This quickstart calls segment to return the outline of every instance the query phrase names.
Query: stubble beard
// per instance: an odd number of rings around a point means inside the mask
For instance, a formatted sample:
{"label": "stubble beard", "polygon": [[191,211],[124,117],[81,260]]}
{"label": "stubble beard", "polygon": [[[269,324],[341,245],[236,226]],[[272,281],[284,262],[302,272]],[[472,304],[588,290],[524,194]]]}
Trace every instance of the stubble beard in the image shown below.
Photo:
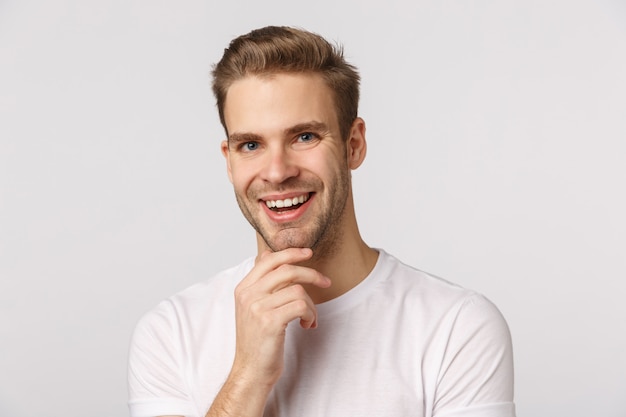
{"label": "stubble beard", "polygon": [[[311,248],[316,258],[326,257],[334,253],[340,246],[343,240],[342,222],[350,188],[350,178],[349,169],[345,168],[337,178],[337,182],[327,189],[328,202],[314,202],[321,204],[321,213],[315,218],[303,225],[286,223],[281,229],[273,233],[259,219],[263,214],[252,214],[261,211],[253,205],[258,204],[258,190],[250,189],[246,198],[235,192],[236,199],[242,213],[246,219],[264,241],[267,246],[274,252],[294,247]],[[301,181],[294,181],[279,187],[278,192],[282,188],[320,189],[318,180],[313,182],[313,187],[307,185]],[[316,194],[316,200],[322,197]]]}

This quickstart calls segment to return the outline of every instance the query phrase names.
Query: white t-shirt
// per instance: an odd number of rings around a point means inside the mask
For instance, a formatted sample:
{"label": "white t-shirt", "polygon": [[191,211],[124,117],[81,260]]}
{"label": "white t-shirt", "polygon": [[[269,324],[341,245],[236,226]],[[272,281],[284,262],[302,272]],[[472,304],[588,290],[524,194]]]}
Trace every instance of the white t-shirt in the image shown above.
{"label": "white t-shirt", "polygon": [[[287,328],[284,372],[269,397],[264,415],[297,417],[324,416],[514,417],[512,348],[509,331],[505,321],[495,306],[482,296],[407,266],[381,250],[375,269],[359,285],[340,297],[318,305],[318,329],[303,330],[295,319]],[[252,258],[239,265],[191,287],[164,301],[139,321],[132,339],[129,361],[129,406],[132,417],[171,415],[204,417],[230,371],[235,349],[234,288],[255,264]]]}

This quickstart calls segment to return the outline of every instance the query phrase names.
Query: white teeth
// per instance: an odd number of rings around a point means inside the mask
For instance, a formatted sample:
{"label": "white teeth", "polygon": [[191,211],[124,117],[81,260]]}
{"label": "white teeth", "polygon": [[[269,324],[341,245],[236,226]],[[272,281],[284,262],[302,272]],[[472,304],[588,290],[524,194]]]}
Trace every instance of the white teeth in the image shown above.
{"label": "white teeth", "polygon": [[308,200],[308,194],[302,195],[297,197],[284,199],[285,200],[266,200],[265,202],[268,208],[278,208],[291,207],[298,204],[301,204]]}

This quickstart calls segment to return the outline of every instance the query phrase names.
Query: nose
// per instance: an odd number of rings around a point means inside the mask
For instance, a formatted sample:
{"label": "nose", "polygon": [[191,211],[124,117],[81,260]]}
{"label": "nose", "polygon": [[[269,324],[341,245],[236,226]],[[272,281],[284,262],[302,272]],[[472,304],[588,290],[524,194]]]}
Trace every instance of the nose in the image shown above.
{"label": "nose", "polygon": [[268,150],[261,175],[263,180],[274,184],[278,184],[282,183],[288,179],[298,175],[299,171],[295,160],[288,150],[278,146],[277,148]]}

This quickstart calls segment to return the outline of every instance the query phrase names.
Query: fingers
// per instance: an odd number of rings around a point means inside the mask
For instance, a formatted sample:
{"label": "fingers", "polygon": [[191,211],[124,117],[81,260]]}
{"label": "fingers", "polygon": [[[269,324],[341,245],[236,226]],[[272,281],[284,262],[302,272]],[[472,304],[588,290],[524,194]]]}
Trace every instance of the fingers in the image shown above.
{"label": "fingers", "polygon": [[254,269],[256,273],[252,278],[251,281],[256,281],[264,275],[282,265],[289,264],[296,264],[307,260],[312,257],[312,250],[308,248],[290,248],[276,252],[273,252],[266,250],[259,255],[256,260]]}
{"label": "fingers", "polygon": [[293,284],[307,284],[325,288],[331,286],[331,280],[314,269],[296,265],[293,265],[309,259],[312,255],[312,251],[307,248],[291,248],[277,252],[271,252],[267,251],[261,254],[257,259],[254,267],[239,285],[243,289],[255,285],[259,290],[271,293]]}
{"label": "fingers", "polygon": [[280,290],[286,287],[297,284],[306,285],[313,285],[322,288],[328,288],[331,284],[330,279],[314,269],[306,267],[291,265],[282,265],[265,275],[261,280],[257,281],[256,286],[260,289],[272,293]]}
{"label": "fingers", "polygon": [[296,264],[310,259],[312,253],[311,249],[290,248],[279,252],[271,252],[267,251],[259,255],[253,268],[237,287],[235,293],[242,316],[246,314],[245,310],[252,314],[248,319],[254,322],[264,316],[280,328],[292,320],[299,318],[301,326],[305,328],[316,327],[317,315],[315,305],[305,289],[306,286],[316,286],[324,289],[331,285],[330,279],[314,269]]}
{"label": "fingers", "polygon": [[316,321],[317,314],[315,306],[303,285],[314,285],[325,288],[331,285],[330,279],[324,276],[314,269],[300,266],[288,265],[282,265],[246,287],[240,284],[234,292],[239,305],[245,312],[249,308],[254,317],[247,317],[254,322],[264,315],[269,313],[274,319],[280,317],[278,322],[285,325],[290,321],[297,318],[301,319],[303,327],[311,327]]}
{"label": "fingers", "polygon": [[309,328],[316,327],[317,319],[317,311],[315,305],[302,286],[296,284],[284,288],[256,302],[253,308],[258,311],[272,311],[278,322],[286,323],[296,318],[300,318],[300,323],[303,328]]}

